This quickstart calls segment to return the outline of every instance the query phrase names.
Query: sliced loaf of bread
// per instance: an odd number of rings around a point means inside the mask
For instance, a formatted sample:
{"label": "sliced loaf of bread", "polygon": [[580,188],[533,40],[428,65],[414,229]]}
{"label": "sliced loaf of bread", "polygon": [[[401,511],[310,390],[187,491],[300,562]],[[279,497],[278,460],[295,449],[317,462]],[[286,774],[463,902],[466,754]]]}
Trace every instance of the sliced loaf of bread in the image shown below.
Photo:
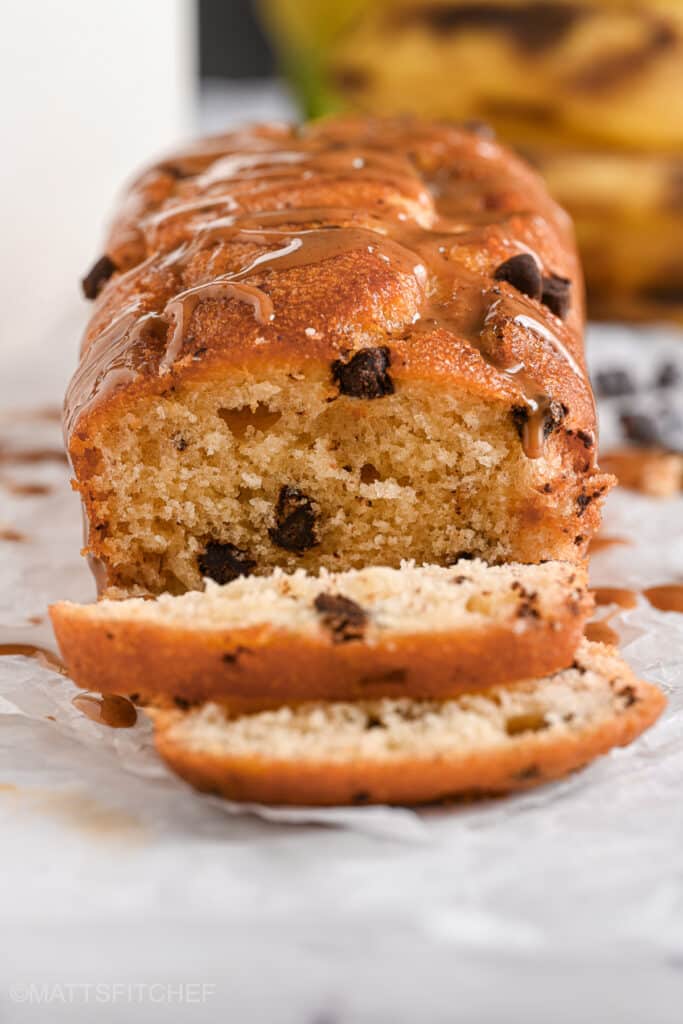
{"label": "sliced loaf of bread", "polygon": [[479,560],[461,560],[449,568],[405,564],[399,569],[378,567],[312,576],[301,570],[289,575],[278,569],[270,577],[243,577],[221,586],[207,580],[205,591],[153,599],[103,600],[94,605],[56,604],[50,611],[60,648],[74,682],[87,689],[132,695],[144,702],[165,696],[190,704],[212,700],[229,701],[232,713],[310,700],[357,700],[394,696],[441,699],[484,687],[544,676],[570,665],[592,605],[583,567],[559,562],[531,565],[489,566]]}
{"label": "sliced loaf of bread", "polygon": [[150,710],[155,723],[157,749],[169,765],[196,788],[235,800],[294,805],[328,805],[382,803],[410,805],[470,796],[506,793],[560,777],[588,763],[614,746],[627,744],[655,721],[666,703],[658,688],[638,680],[612,648],[584,641],[572,667],[550,677],[439,702],[404,698],[352,703],[313,703],[231,718],[215,703],[190,711]]}

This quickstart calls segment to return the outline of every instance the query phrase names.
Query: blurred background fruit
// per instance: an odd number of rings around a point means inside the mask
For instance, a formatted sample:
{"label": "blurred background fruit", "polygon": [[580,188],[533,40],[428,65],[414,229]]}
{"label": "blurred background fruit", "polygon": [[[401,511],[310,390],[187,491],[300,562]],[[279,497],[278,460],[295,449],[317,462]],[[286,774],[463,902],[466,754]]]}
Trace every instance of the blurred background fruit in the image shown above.
{"label": "blurred background fruit", "polygon": [[261,15],[305,114],[313,117],[343,108],[378,114],[404,112],[461,120],[482,119],[541,168],[554,195],[574,216],[586,272],[590,315],[618,319],[683,319],[683,2],[677,0],[408,0],[260,0]]}

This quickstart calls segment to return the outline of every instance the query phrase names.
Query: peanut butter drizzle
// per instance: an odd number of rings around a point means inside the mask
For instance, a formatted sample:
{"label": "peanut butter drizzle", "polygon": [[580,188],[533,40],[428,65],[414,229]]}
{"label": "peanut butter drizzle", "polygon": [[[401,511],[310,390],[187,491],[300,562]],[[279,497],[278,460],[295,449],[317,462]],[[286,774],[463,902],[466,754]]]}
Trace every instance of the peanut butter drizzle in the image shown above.
{"label": "peanut butter drizzle", "polygon": [[631,609],[637,606],[637,595],[635,591],[627,588],[605,587],[599,587],[592,590],[596,605],[601,606],[615,604],[624,609]]}
{"label": "peanut butter drizzle", "polygon": [[664,611],[683,613],[683,583],[674,583],[655,586],[648,588],[643,591],[644,595],[650,604],[659,610]]}
{"label": "peanut butter drizzle", "polygon": [[123,696],[107,694],[103,695],[88,692],[84,692],[75,696],[72,700],[72,705],[93,721],[106,725],[112,728],[129,728],[135,725],[137,720],[137,711],[132,702]]}
{"label": "peanut butter drizzle", "polygon": [[626,538],[618,536],[602,535],[598,535],[591,540],[588,551],[589,555],[597,554],[600,551],[613,546],[626,545],[630,545],[631,541]]}
{"label": "peanut butter drizzle", "polygon": [[[278,317],[265,287],[245,278],[322,262],[353,251],[366,249],[415,279],[420,297],[418,322],[408,326],[416,332],[443,329],[465,339],[513,385],[528,413],[521,442],[529,459],[542,456],[551,398],[535,383],[520,359],[505,365],[482,337],[492,318],[502,315],[551,346],[573,374],[585,379],[585,372],[555,332],[540,321],[534,303],[520,295],[518,300],[494,285],[487,273],[473,271],[448,258],[452,247],[475,240],[492,224],[503,224],[513,216],[529,216],[528,211],[484,211],[471,208],[471,198],[501,188],[505,177],[498,169],[484,180],[467,180],[469,156],[463,156],[456,174],[437,173],[424,179],[404,154],[421,130],[411,124],[404,132],[392,127],[384,149],[373,148],[371,125],[364,146],[345,125],[307,137],[276,130],[227,137],[224,145],[238,147],[242,138],[246,152],[221,153],[219,139],[189,155],[198,185],[208,191],[208,195],[152,212],[141,225],[149,247],[159,243],[158,229],[183,212],[220,210],[220,215],[188,227],[191,237],[166,254],[152,253],[161,267],[184,267],[199,250],[235,239],[267,248],[235,273],[213,276],[179,292],[158,311],[143,311],[138,303],[127,308],[91,342],[91,358],[81,362],[70,387],[65,428],[68,437],[82,411],[133,381],[138,375],[130,356],[135,343],[155,319],[166,334],[166,345],[158,365],[160,375],[169,372],[181,355],[186,327],[198,304],[210,299],[246,301],[252,306],[256,320],[266,326]],[[256,197],[265,206],[269,190],[290,187],[300,191],[310,184],[349,181],[362,186],[375,181],[394,188],[409,210],[386,203],[379,217],[361,200],[354,208],[285,208],[254,212],[243,210],[239,199]],[[274,231],[277,224],[290,225],[289,230]],[[482,152],[489,144],[482,140],[478,145]]]}
{"label": "peanut butter drizzle", "polygon": [[14,465],[27,464],[36,464],[49,461],[64,463],[68,461],[67,456],[64,450],[57,448],[9,449],[4,447],[0,443],[0,464]]}
{"label": "peanut butter drizzle", "polygon": [[28,536],[15,529],[7,527],[9,528],[0,528],[0,539],[9,542],[21,543],[28,540]]}
{"label": "peanut butter drizzle", "polygon": [[44,667],[51,669],[68,678],[68,670],[56,653],[44,647],[28,643],[2,643],[0,647],[0,657],[21,656],[35,660]]}
{"label": "peanut butter drizzle", "polygon": [[49,485],[35,482],[22,482],[6,479],[1,482],[5,488],[9,493],[22,497],[28,497],[45,496],[53,492],[53,487]]}
{"label": "peanut butter drizzle", "polygon": [[619,637],[617,633],[609,624],[608,619],[605,619],[587,623],[584,630],[584,634],[588,640],[612,645],[616,645],[619,641]]}

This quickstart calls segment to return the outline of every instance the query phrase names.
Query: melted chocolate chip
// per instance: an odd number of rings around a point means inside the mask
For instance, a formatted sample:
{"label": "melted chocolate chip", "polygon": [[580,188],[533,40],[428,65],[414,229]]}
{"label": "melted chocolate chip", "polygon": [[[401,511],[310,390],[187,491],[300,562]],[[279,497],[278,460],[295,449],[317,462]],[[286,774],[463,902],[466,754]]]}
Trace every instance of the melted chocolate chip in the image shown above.
{"label": "melted chocolate chip", "polygon": [[541,301],[557,316],[561,319],[565,318],[569,310],[570,305],[571,285],[571,281],[568,279],[556,274],[551,275],[543,278],[543,287]]}
{"label": "melted chocolate chip", "polygon": [[601,397],[615,397],[635,393],[636,389],[635,384],[631,376],[626,370],[616,368],[598,372],[595,377],[595,384],[597,393]]}
{"label": "melted chocolate chip", "polygon": [[625,699],[625,707],[629,707],[638,701],[635,690],[631,684],[625,686],[617,692],[617,695]]}
{"label": "melted chocolate chip", "polygon": [[563,403],[553,399],[550,402],[547,410],[545,416],[543,428],[543,435],[546,440],[554,430],[561,424],[568,414],[568,407]]}
{"label": "melted chocolate chip", "polygon": [[341,394],[356,398],[369,399],[380,398],[394,393],[394,385],[387,371],[391,363],[390,350],[385,346],[374,348],[367,348],[360,351],[346,363],[336,359],[332,365],[332,376]]}
{"label": "melted chocolate chip", "polygon": [[[550,435],[562,422],[568,414],[568,407],[554,398],[549,403],[544,415],[543,426],[543,438],[547,439]],[[530,418],[530,410],[525,406],[513,406],[510,411],[514,426],[520,438],[523,439],[524,428]]]}
{"label": "melted chocolate chip", "polygon": [[323,625],[333,633],[333,642],[338,643],[362,639],[368,617],[366,611],[353,600],[341,595],[335,595],[322,592],[315,597],[314,607],[320,615]]}
{"label": "melted chocolate chip", "polygon": [[521,253],[510,258],[497,267],[493,275],[496,280],[507,282],[519,291],[533,299],[540,299],[543,291],[543,281],[540,269],[534,257],[528,253]]}
{"label": "melted chocolate chip", "polygon": [[312,499],[296,488],[285,485],[280,490],[275,512],[276,526],[270,529],[269,536],[276,545],[289,551],[300,553],[315,546],[318,542],[315,529],[317,516]]}
{"label": "melted chocolate chip", "polygon": [[473,552],[465,550],[461,550],[450,556],[446,559],[445,564],[450,567],[462,560],[473,560],[478,557]]}
{"label": "melted chocolate chip", "polygon": [[518,772],[514,773],[513,778],[519,781],[523,781],[540,778],[541,774],[540,768],[536,765],[532,764]]}
{"label": "melted chocolate chip", "polygon": [[117,269],[116,266],[109,256],[104,255],[94,264],[88,273],[82,280],[82,289],[86,298],[93,301],[98,295],[104,285]]}
{"label": "melted chocolate chip", "polygon": [[202,577],[207,577],[220,584],[225,584],[241,576],[246,576],[250,575],[256,564],[245,551],[233,544],[210,541],[207,545],[205,550],[198,558],[198,566]]}
{"label": "melted chocolate chip", "polygon": [[511,417],[516,430],[521,440],[523,436],[524,428],[529,418],[529,409],[525,406],[513,406],[510,411]]}
{"label": "melted chocolate chip", "polygon": [[594,498],[594,495],[590,495],[582,492],[576,499],[577,511],[577,516],[582,516]]}

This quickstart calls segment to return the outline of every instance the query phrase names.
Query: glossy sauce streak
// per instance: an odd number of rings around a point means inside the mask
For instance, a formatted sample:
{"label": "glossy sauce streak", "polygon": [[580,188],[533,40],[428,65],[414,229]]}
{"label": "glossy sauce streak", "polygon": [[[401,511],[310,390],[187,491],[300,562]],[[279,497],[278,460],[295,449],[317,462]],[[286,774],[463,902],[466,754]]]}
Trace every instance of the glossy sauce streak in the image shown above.
{"label": "glossy sauce streak", "polygon": [[52,493],[53,489],[50,485],[38,483],[27,482],[25,483],[6,479],[1,482],[5,488],[9,493],[22,497],[30,497],[45,496]]}
{"label": "glossy sauce streak", "polygon": [[63,449],[41,448],[17,450],[6,448],[0,443],[0,464],[35,464],[50,461],[54,461],[64,463],[68,461],[67,455]]}
{"label": "glossy sauce streak", "polygon": [[587,639],[594,642],[599,642],[612,645],[617,645],[619,638],[617,632],[610,626],[607,619],[587,623],[585,627],[584,633]]}
{"label": "glossy sauce streak", "polygon": [[46,648],[28,643],[2,643],[0,647],[0,657],[21,656],[33,659],[43,666],[57,672],[68,678],[68,673],[66,667],[57,654]]}
{"label": "glossy sauce streak", "polygon": [[592,590],[596,605],[601,606],[612,604],[616,604],[623,609],[631,609],[637,606],[637,595],[635,591],[626,588],[600,587]]}
{"label": "glossy sauce streak", "polygon": [[[172,174],[180,180],[176,192],[162,209],[152,208],[140,224],[149,256],[117,280],[119,288],[128,274],[139,275],[145,264],[178,275],[203,250],[233,241],[265,249],[231,274],[212,274],[210,257],[197,278],[195,261],[191,287],[183,286],[157,310],[143,309],[140,301],[133,301],[91,340],[69,388],[65,428],[68,439],[83,411],[137,379],[136,345],[146,343],[150,331],[159,341],[158,372],[166,375],[182,354],[188,322],[199,303],[209,300],[248,302],[265,332],[278,317],[262,275],[319,263],[350,252],[366,250],[415,280],[419,314],[407,329],[416,333],[444,330],[469,343],[518,393],[528,413],[521,440],[529,459],[543,455],[551,398],[520,359],[502,360],[490,329],[493,320],[519,327],[528,347],[530,332],[538,339],[535,349],[552,351],[554,370],[580,377],[583,394],[592,396],[582,367],[559,335],[565,328],[547,310],[491,280],[492,269],[457,257],[458,246],[481,246],[492,233],[515,242],[512,218],[532,220],[534,213],[526,209],[521,188],[516,210],[497,208],[510,183],[497,149],[485,141],[467,137],[454,167],[422,170],[406,155],[419,139],[431,140],[429,129],[412,123],[374,132],[371,122],[365,144],[358,145],[358,128],[341,122],[330,128],[294,131],[278,126],[238,133],[222,144],[218,138],[161,166],[158,173]],[[301,207],[301,193],[320,186],[343,195],[346,206]],[[205,191],[199,196],[187,192],[184,179],[196,175],[190,186]],[[292,191],[292,200],[283,204],[283,191]],[[183,215],[191,220],[176,226],[174,222]],[[377,185],[384,186],[384,196],[377,199]],[[256,212],[244,205],[267,207]],[[481,208],[490,199],[492,209]]]}
{"label": "glossy sauce streak", "polygon": [[28,540],[27,536],[19,531],[12,528],[0,528],[0,541],[4,541],[18,543],[24,542]]}
{"label": "glossy sauce streak", "polygon": [[683,583],[661,585],[648,588],[643,591],[644,595],[650,604],[659,610],[673,612],[683,613]]}
{"label": "glossy sauce streak", "polygon": [[137,720],[137,710],[131,701],[122,696],[107,694],[103,695],[85,692],[75,696],[72,701],[73,706],[90,719],[113,728],[129,728],[135,725]]}
{"label": "glossy sauce streak", "polygon": [[589,555],[593,555],[610,547],[624,545],[629,545],[632,543],[626,538],[616,536],[602,535],[598,535],[591,540],[589,547]]}

